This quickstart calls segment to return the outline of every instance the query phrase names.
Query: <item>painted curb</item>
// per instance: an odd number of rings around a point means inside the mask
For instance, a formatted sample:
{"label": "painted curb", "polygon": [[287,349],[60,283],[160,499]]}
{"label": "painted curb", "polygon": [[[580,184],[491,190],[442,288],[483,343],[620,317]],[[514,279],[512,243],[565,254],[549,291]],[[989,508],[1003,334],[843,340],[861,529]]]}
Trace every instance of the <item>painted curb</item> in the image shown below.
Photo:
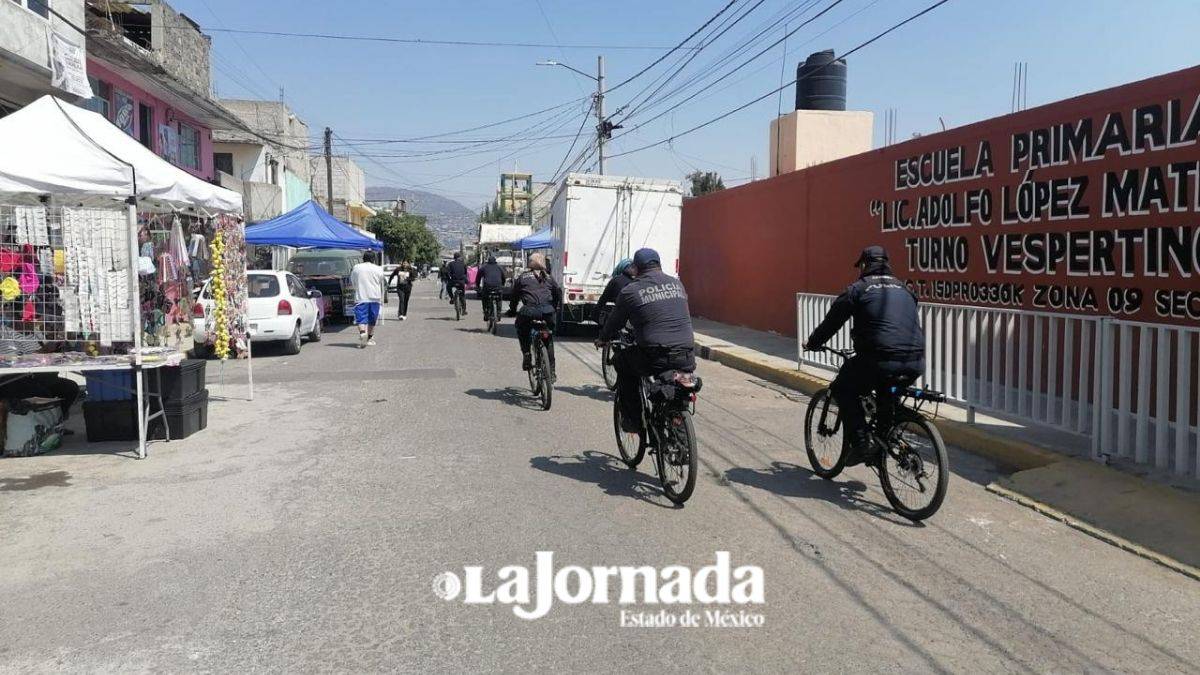
{"label": "painted curb", "polygon": [[1200,569],[1137,544],[1044,503],[993,482],[986,486],[987,490],[1063,523],[1070,527],[1135,555],[1151,561],[1196,580],[1200,582]]}

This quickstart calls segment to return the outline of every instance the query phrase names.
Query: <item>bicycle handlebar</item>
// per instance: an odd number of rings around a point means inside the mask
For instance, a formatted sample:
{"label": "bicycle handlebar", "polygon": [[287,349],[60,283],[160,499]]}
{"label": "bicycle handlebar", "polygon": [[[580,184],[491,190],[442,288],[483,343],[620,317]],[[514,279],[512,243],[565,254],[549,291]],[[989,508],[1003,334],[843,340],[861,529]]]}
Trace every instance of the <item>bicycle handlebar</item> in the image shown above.
{"label": "bicycle handlebar", "polygon": [[843,350],[825,346],[821,346],[823,347],[809,348],[808,351],[817,352],[830,352],[844,359],[849,359],[856,353],[852,350]]}

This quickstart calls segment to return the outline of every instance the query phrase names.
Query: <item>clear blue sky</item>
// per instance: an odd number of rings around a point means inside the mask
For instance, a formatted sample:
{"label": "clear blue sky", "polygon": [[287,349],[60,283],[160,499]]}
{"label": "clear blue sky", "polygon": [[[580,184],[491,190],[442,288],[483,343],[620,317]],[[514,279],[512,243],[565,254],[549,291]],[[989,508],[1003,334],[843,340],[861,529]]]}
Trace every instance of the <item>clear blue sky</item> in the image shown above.
{"label": "clear blue sky", "polygon": [[[1194,0],[952,0],[948,3],[849,58],[849,108],[876,112],[876,146],[882,139],[882,111],[896,108],[900,138],[938,129],[938,115],[953,127],[1009,112],[1013,62],[1029,62],[1028,102],[1031,106],[1199,64],[1200,5]],[[655,50],[438,46],[339,41],[212,32],[215,82],[221,97],[276,98],[282,85],[288,103],[316,134],[327,124],[343,139],[407,138],[486,124],[586,96],[595,84],[562,68],[534,66],[537,60],[554,59],[593,72],[597,53],[605,53],[610,86],[629,76],[664,52]],[[449,40],[671,46],[726,4],[727,0],[578,0],[436,1],[344,0],[334,3],[305,0],[172,0],[172,4],[205,27]],[[493,194],[499,169],[531,171],[546,180],[563,158],[572,139],[546,139],[508,158],[521,145],[481,146],[468,156],[380,157],[356,160],[368,174],[368,185],[403,184],[440,193],[476,208]],[[778,103],[773,96],[725,120],[661,147],[610,160],[607,173],[678,178],[695,168],[718,170],[734,184],[750,177],[753,157],[760,177],[766,174],[768,126]],[[841,53],[930,4],[934,0],[845,0],[788,40],[785,79],[793,79],[796,62],[812,51],[830,47]],[[746,102],[779,85],[782,48],[778,47],[678,110],[613,143],[612,154],[665,138]],[[694,75],[712,72],[709,64],[789,9],[810,4],[793,0],[764,0],[758,8],[703,51],[664,92]],[[585,102],[576,108],[462,136],[483,140],[508,135],[548,119],[536,136],[572,135],[579,129]],[[674,55],[654,71],[609,94],[608,112],[618,108],[676,59]],[[360,145],[354,150],[375,155],[398,154],[398,145]],[[735,64],[782,36],[780,24]],[[806,19],[834,0],[820,0],[801,17]],[[407,150],[447,150],[455,146],[429,144]],[[739,0],[728,17],[758,1]],[[789,87],[782,98],[785,113],[794,94]]]}

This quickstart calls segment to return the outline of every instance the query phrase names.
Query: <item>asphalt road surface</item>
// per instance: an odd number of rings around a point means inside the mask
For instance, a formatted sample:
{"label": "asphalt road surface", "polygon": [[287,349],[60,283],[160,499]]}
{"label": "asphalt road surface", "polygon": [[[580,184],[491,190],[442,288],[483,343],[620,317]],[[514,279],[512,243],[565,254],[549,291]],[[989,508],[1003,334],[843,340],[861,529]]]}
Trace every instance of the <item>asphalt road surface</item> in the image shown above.
{"label": "asphalt road surface", "polygon": [[[207,430],[186,440],[153,445],[145,462],[109,445],[37,458],[0,460],[0,671],[79,671],[738,672],[931,671],[1036,672],[1054,671],[1196,672],[1200,659],[1200,584],[985,492],[996,471],[987,461],[952,450],[953,476],[942,512],[920,527],[892,515],[872,473],[858,466],[831,483],[811,475],[799,440],[804,398],[716,364],[700,362],[705,383],[697,418],[702,474],[691,502],[677,510],[664,498],[647,462],[635,473],[615,459],[610,397],[599,379],[596,350],[584,339],[560,341],[554,410],[537,410],[528,391],[510,321],[499,336],[484,334],[477,303],[460,323],[430,282],[421,282],[407,322],[387,321],[372,348],[357,350],[352,329],[329,334],[294,357],[266,354],[255,359],[255,398],[246,401],[245,363],[208,364],[212,402]],[[551,552],[567,596],[605,576],[562,568],[651,566],[677,578],[676,564],[697,572],[727,550],[731,566],[761,568],[761,604],[645,603],[642,585],[609,576],[608,603],[554,601],[541,619],[522,619],[513,611],[534,612],[551,578],[535,570],[537,551]],[[488,597],[505,580],[517,603],[468,604],[472,567],[481,567],[478,595]],[[668,617],[701,624],[686,628],[621,625]],[[504,566],[528,568],[529,603],[519,596],[519,571]],[[743,570],[732,582],[748,592],[753,573]]]}

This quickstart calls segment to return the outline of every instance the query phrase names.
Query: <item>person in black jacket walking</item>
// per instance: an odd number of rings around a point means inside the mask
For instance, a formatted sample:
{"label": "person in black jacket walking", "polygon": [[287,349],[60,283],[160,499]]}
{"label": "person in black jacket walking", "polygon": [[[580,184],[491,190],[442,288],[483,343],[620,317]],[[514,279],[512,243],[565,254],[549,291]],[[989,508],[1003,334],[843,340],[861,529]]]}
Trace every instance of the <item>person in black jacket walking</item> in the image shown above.
{"label": "person in black jacket walking", "polygon": [[[527,371],[532,369],[531,349],[532,345],[531,334],[533,320],[543,320],[553,331],[555,314],[562,302],[562,290],[547,272],[543,254],[537,253],[530,256],[528,264],[529,268],[515,280],[510,301],[508,315],[517,317],[515,322],[522,358],[522,368]],[[548,353],[552,375],[554,372],[555,354],[552,341]],[[518,303],[522,304],[519,315],[517,311]]]}
{"label": "person in black jacket walking", "polygon": [[388,280],[389,289],[395,283],[397,298],[399,307],[397,318],[401,320],[406,320],[408,306],[411,296],[415,272],[411,264],[407,262],[403,262],[393,271]]}
{"label": "person in black jacket walking", "polygon": [[662,272],[659,254],[651,249],[641,249],[635,253],[633,263],[637,270],[637,277],[622,290],[596,341],[597,347],[613,339],[628,321],[632,327],[637,346],[622,351],[615,364],[618,376],[617,391],[622,407],[622,424],[626,432],[640,432],[641,415],[638,389],[641,377],[655,375],[670,370],[691,372],[695,370],[693,330],[686,291],[681,281]]}
{"label": "person in black jacket walking", "polygon": [[864,248],[855,264],[860,269],[860,277],[835,300],[823,321],[804,342],[805,350],[818,349],[837,333],[848,320],[853,319],[851,334],[856,354],[844,363],[829,388],[840,410],[849,450],[847,466],[873,459],[874,452],[865,428],[865,411],[860,399],[891,381],[920,378],[924,371],[925,339],[919,320],[917,299],[900,280],[893,276],[886,251],[880,245]]}
{"label": "person in black jacket walking", "polygon": [[503,268],[498,264],[494,255],[489,255],[485,263],[478,269],[476,279],[476,286],[478,290],[478,295],[481,301],[483,318],[485,322],[489,319],[489,295],[495,295],[497,299],[494,306],[498,311],[500,307],[499,297],[502,293],[507,278]]}

